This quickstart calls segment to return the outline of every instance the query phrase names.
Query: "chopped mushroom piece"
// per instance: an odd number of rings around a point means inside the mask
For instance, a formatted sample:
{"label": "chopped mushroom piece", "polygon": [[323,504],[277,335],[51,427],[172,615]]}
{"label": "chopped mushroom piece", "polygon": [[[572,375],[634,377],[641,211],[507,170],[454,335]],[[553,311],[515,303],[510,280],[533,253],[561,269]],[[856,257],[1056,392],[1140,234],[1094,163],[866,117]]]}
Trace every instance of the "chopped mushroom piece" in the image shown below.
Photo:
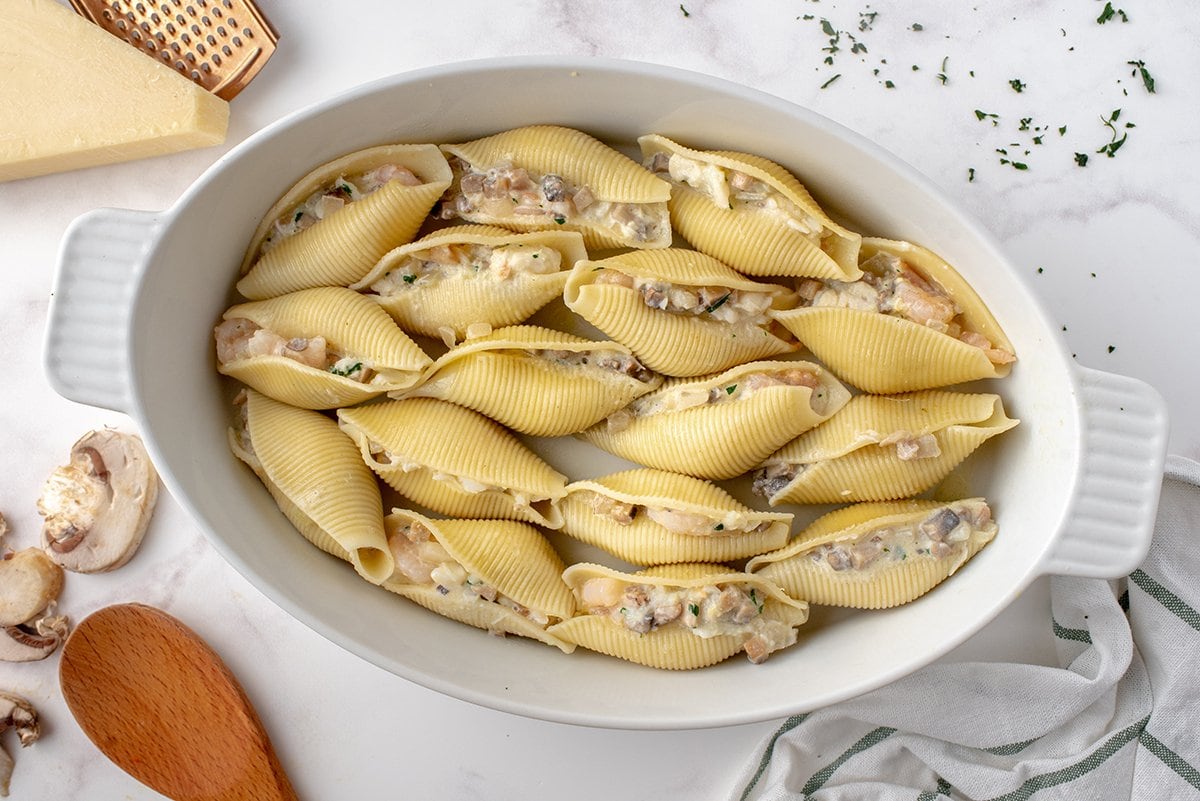
{"label": "chopped mushroom piece", "polygon": [[109,571],[121,566],[131,558],[142,540],[156,502],[158,487],[157,474],[139,437],[111,430],[89,432],[72,447],[70,464],[59,468],[51,474],[38,501],[39,512],[46,518],[43,525],[43,547],[49,557],[68,570],[85,573]]}
{"label": "chopped mushroom piece", "polygon": [[[28,747],[40,737],[40,732],[37,712],[27,700],[15,695],[0,691],[0,733],[9,728],[15,728],[22,747]],[[0,747],[0,796],[7,796],[13,767],[13,759],[4,749]]]}
{"label": "chopped mushroom piece", "polygon": [[56,599],[61,591],[63,580],[63,569],[37,548],[28,548],[19,552],[5,554],[0,561],[0,627],[16,626],[30,621]]}
{"label": "chopped mushroom piece", "polygon": [[13,662],[25,662],[42,660],[50,655],[67,636],[69,624],[66,616],[46,616],[34,621],[20,625],[7,626],[0,629],[0,661]]}

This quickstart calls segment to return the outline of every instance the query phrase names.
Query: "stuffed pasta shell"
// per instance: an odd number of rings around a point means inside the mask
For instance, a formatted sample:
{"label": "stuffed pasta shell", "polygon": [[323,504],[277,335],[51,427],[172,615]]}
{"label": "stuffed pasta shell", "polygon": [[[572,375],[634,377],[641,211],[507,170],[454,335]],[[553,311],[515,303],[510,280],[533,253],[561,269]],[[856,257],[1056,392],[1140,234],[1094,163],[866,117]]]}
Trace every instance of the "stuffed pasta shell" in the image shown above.
{"label": "stuffed pasta shell", "polygon": [[322,287],[294,292],[267,300],[235,305],[224,313],[223,320],[214,330],[219,371],[275,399],[304,409],[328,409],[358,403],[392,390],[400,390],[416,384],[432,361],[374,302],[346,288]]}
{"label": "stuffed pasta shell", "polygon": [[642,397],[578,436],[602,449],[643,465],[708,479],[728,479],[751,470],[788,441],[829,418],[849,400],[849,391],[828,371],[813,363],[797,361],[764,361],[744,364],[702,379],[667,381],[662,388]]}
{"label": "stuffed pasta shell", "polygon": [[449,401],[481,413],[517,431],[536,436],[558,436],[582,431],[662,384],[662,377],[645,368],[624,345],[609,341],[594,341],[537,326],[510,326],[452,348],[429,368],[427,379],[413,389],[395,393],[391,397],[429,397]]}
{"label": "stuffed pasta shell", "polygon": [[580,614],[550,628],[552,634],[584,648],[650,667],[675,670],[695,669],[715,664],[743,651],[752,663],[761,663],[772,653],[796,643],[798,627],[808,620],[808,604],[790,598],[769,582],[718,564],[686,563],[655,567],[629,574],[595,564],[583,563],[569,566],[562,576],[575,595]]}
{"label": "stuffed pasta shell", "polygon": [[229,431],[229,445],[236,456],[248,465],[263,483],[282,512],[304,537],[322,550],[351,563],[362,578],[379,585],[393,573],[394,563],[384,530],[381,495],[375,478],[363,463],[353,442],[346,437],[332,420],[318,412],[296,408],[273,400],[250,389],[238,396],[238,416]]}
{"label": "stuffed pasta shell", "polygon": [[574,597],[562,579],[563,562],[545,538],[530,524],[505,520],[434,520],[412,511],[396,509],[384,519],[389,547],[397,569],[382,586],[438,614],[496,634],[514,634],[535,639],[569,653],[576,647],[546,632],[547,627],[572,616],[575,609]]}
{"label": "stuffed pasta shell", "polygon": [[578,481],[568,485],[566,498],[560,503],[564,519],[563,531],[572,537],[598,547],[626,561],[637,564],[663,564],[679,562],[727,562],[782,548],[788,538],[793,515],[758,511],[744,505],[717,486],[706,481],[661,470],[646,468],[625,471],[591,480]]}
{"label": "stuffed pasta shell", "polygon": [[782,503],[816,504],[890,500],[913,496],[934,487],[983,442],[1019,424],[1005,414],[1001,398],[993,394],[972,394],[930,390],[903,395],[889,396],[858,395],[827,422],[799,436],[768,458],[753,476],[753,490],[773,506]]}
{"label": "stuffed pasta shell", "polygon": [[412,239],[436,201],[450,185],[452,171],[436,146],[404,144],[376,147],[352,153],[321,166],[304,176],[268,210],[254,235],[242,265],[243,277],[236,286],[245,298],[258,300],[316,286],[346,286],[362,278],[387,251]]}
{"label": "stuffed pasta shell", "polygon": [[974,380],[1006,376],[1016,358],[1011,344],[980,297],[949,264],[927,249],[909,243],[880,239],[864,239],[861,250],[863,278],[852,282],[803,280],[798,284],[799,307],[770,313],[843,379],[866,392],[883,394],[933,388]]}
{"label": "stuffed pasta shell", "polygon": [[453,169],[453,184],[442,202],[440,216],[446,219],[459,218],[473,222],[496,224],[520,231],[561,229],[579,231],[589,247],[663,248],[670,245],[672,238],[667,202],[671,192],[669,183],[650,174],[633,160],[583,132],[559,126],[537,125],[515,129],[461,144],[442,145]]}
{"label": "stuffed pasta shell", "polygon": [[516,233],[495,226],[467,225],[442,229],[388,252],[366,276],[351,286],[380,304],[404,330],[452,341],[462,340],[471,326],[499,327],[522,322],[552,300],[560,296],[570,270],[576,262],[588,258],[581,237],[577,232],[559,231]]}
{"label": "stuffed pasta shell", "polygon": [[729,151],[704,151],[688,148],[659,135],[649,135],[638,138],[646,168],[672,182],[670,212],[673,228],[697,249],[717,258],[741,272],[761,276],[809,276],[847,281],[859,278],[858,251],[862,237],[831,221],[797,178],[780,165],[759,156]]}
{"label": "stuffed pasta shell", "polygon": [[815,604],[870,609],[887,608],[907,603],[923,595],[950,576],[994,538],[998,530],[986,501],[980,497],[949,502],[918,500],[858,504],[840,509],[817,519],[784,549],[750,559],[746,570],[781,587],[789,595]]}
{"label": "stuffed pasta shell", "polygon": [[669,376],[695,376],[716,372],[740,363],[787,353],[798,347],[789,334],[772,321],[771,311],[793,307],[795,296],[780,285],[752,281],[711,257],[695,251],[679,249],[636,251],[596,261],[578,262],[569,277],[563,294],[567,306],[594,326],[630,348],[647,367]]}
{"label": "stuffed pasta shell", "polygon": [[339,427],[357,443],[362,459],[381,479],[406,498],[433,511],[454,517],[512,519],[535,523],[553,529],[562,527],[562,516],[556,504],[565,494],[566,479],[498,424],[473,411],[437,399],[419,398],[391,401],[338,410]]}

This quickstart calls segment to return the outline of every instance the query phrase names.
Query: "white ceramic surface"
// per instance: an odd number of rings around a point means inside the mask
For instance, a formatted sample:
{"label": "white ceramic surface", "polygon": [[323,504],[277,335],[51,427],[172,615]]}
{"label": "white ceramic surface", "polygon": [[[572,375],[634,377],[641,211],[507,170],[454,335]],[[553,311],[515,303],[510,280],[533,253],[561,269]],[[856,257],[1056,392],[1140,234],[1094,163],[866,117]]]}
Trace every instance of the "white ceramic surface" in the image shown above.
{"label": "white ceramic surface", "polygon": [[[138,420],[166,483],[235,566],[285,608],[333,641],[393,672],[457,697],[510,712],[561,722],[632,728],[681,728],[753,722],[812,709],[881,685],[943,654],[980,628],[1036,578],[1049,570],[1102,577],[1122,576],[1140,561],[1148,546],[1166,437],[1165,410],[1155,391],[1137,381],[1091,372],[1081,379],[1037,302],[985,232],[951,206],[926,180],[872,144],[821,117],[774,98],[705,76],[626,62],[573,58],[488,61],[435,68],[372,83],[271,126],[217,162],[170,211],[160,214],[99,211],[81,218],[65,237],[47,337],[47,371],[52,384],[71,399],[114,406]],[[1001,392],[1022,426],[972,458],[960,491],[989,498],[1003,534],[948,583],[916,604],[878,614],[815,613],[798,646],[758,666],[737,658],[712,669],[684,674],[653,671],[582,651],[569,657],[515,637],[504,641],[439,618],[362,582],[347,566],[312,548],[294,533],[258,481],[229,454],[224,435],[231,414],[210,354],[210,329],[226,306],[244,247],[264,210],[310,168],[351,150],[386,142],[452,142],[535,122],[567,124],[623,146],[651,131],[704,148],[739,149],[768,156],[798,173],[824,206],[854,230],[922,243],[954,263],[989,303],[1021,359],[1009,379],[984,384]],[[613,469],[591,446],[569,440],[555,442],[549,460],[574,480]]]}
{"label": "white ceramic surface", "polygon": [[[1200,418],[1194,414],[1200,372],[1186,368],[1200,344],[1190,287],[1200,246],[1200,183],[1179,178],[1200,155],[1198,17],[1190,0],[1122,4],[1131,21],[1096,24],[1101,3],[1054,6],[1036,2],[960,5],[924,0],[872,2],[872,30],[857,29],[864,5],[839,2],[700,0],[678,4],[623,0],[594,4],[539,0],[501,4],[476,0],[422,5],[362,0],[335,13],[321,0],[259,0],[284,37],[270,65],[234,103],[227,145],[169,157],[0,185],[0,338],[7,347],[0,421],[0,509],[14,527],[5,542],[18,548],[36,543],[39,519],[34,505],[41,483],[82,431],[101,425],[135,428],[128,417],[65,401],[48,386],[41,364],[47,307],[60,239],[73,218],[99,207],[166,210],[219,155],[281,116],[374,78],[466,58],[520,54],[593,54],[675,65],[750,85],[819,112],[897,153],[989,230],[1055,319],[1057,335],[1079,364],[1147,380],[1164,394],[1172,410],[1171,451],[1200,459]],[[302,798],[416,797],[514,799],[570,797],[580,800],[738,797],[734,772],[759,758],[757,746],[781,721],[695,731],[620,731],[566,726],[500,713],[431,691],[351,655],[292,618],[229,566],[175,500],[165,493],[137,558],[113,575],[68,576],[61,609],[77,619],[105,604],[137,600],[167,609],[196,629],[222,654],[252,697]],[[57,689],[57,656],[37,664],[0,666],[0,683],[34,700],[45,722],[42,740],[22,751],[8,734],[2,744],[17,757],[11,796],[36,801],[76,798],[162,799],[107,762],[74,725]],[[986,628],[942,659],[980,661],[980,684],[986,684],[991,661],[1055,662],[1047,579],[1038,579]],[[1111,136],[1100,120],[1116,107],[1137,126],[1115,159],[1094,154]],[[865,43],[868,54],[851,54],[847,40],[828,66],[821,18]],[[995,150],[1019,141],[1029,150],[1027,172],[1001,164]],[[1157,94],[1148,95],[1125,61],[1143,58],[1157,79]],[[1018,122],[1031,115],[1051,132],[1037,148]],[[976,109],[1000,115],[996,127],[975,117]],[[954,697],[936,697],[931,702],[954,714]],[[1091,155],[1088,168],[1076,167],[1074,152]],[[1009,86],[1013,78],[1028,85],[1020,95]]]}

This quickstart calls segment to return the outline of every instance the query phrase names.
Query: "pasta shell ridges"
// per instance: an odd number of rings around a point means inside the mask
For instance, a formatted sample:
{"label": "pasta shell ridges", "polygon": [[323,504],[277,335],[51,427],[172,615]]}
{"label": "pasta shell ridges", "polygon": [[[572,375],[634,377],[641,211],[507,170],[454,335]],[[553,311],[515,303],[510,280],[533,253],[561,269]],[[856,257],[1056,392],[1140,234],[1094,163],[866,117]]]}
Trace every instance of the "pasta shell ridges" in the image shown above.
{"label": "pasta shell ridges", "polygon": [[382,503],[377,483],[358,457],[357,450],[332,421],[318,413],[293,408],[251,391],[247,395],[249,429],[255,452],[269,481],[308,518],[347,551],[357,570],[375,584],[392,574],[393,563],[383,530]]}
{"label": "pasta shell ridges", "polygon": [[660,629],[640,635],[592,615],[581,615],[551,627],[549,633],[590,650],[653,668],[675,670],[697,669],[721,662],[742,650],[744,638],[731,635],[723,635],[705,639],[677,629]]}

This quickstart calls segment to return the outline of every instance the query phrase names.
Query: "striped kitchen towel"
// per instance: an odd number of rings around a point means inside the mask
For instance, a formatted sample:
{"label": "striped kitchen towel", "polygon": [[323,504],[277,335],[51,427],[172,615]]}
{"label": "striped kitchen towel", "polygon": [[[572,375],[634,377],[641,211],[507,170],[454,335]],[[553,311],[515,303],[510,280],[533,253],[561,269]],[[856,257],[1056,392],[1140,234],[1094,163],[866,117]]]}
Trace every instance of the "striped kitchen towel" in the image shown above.
{"label": "striped kitchen towel", "polygon": [[936,801],[941,798],[985,801],[1137,799],[1147,801],[1200,798],[1200,544],[1200,463],[1177,457],[1169,457],[1152,547],[1144,565],[1122,581],[1052,577],[1052,621],[1061,668],[1018,664],[938,663],[874,692],[831,707],[787,719],[762,746],[733,787],[731,799],[811,799],[815,801]]}

